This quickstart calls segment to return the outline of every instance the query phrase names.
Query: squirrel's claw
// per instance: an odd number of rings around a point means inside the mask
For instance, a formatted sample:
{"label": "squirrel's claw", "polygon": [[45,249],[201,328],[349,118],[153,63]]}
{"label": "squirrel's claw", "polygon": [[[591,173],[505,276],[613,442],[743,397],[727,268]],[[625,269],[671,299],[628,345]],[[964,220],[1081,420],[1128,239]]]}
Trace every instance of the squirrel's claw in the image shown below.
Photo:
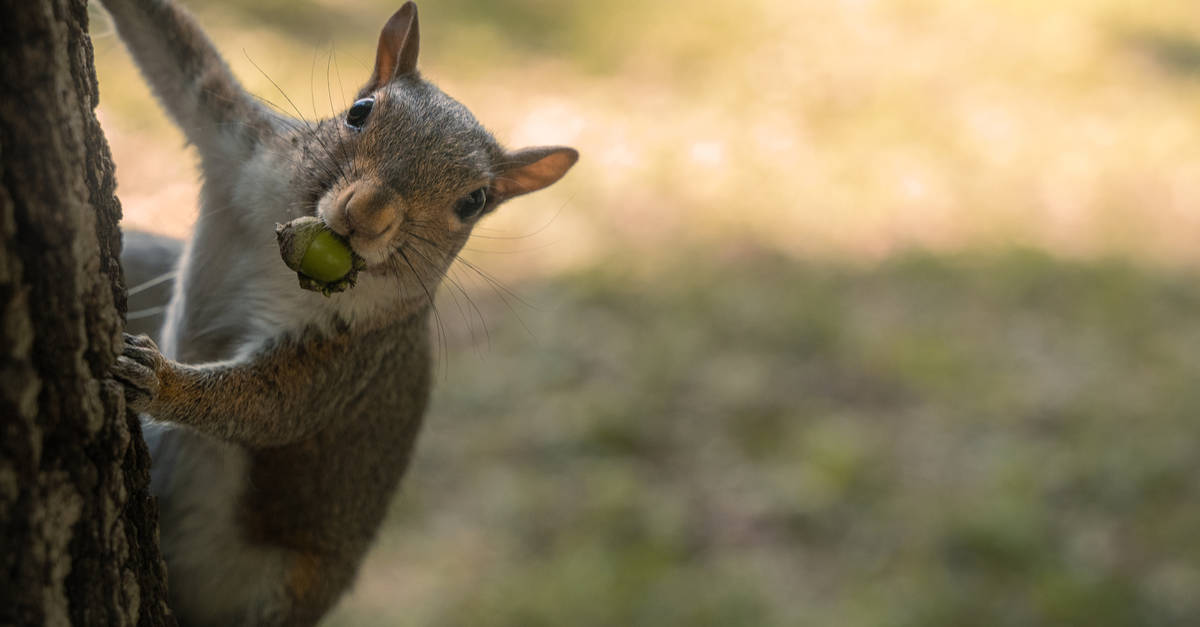
{"label": "squirrel's claw", "polygon": [[124,385],[126,403],[129,408],[137,412],[145,412],[158,393],[160,384],[158,370],[165,360],[151,339],[145,335],[135,336],[125,333],[124,338],[124,350],[118,357],[111,370],[112,377]]}

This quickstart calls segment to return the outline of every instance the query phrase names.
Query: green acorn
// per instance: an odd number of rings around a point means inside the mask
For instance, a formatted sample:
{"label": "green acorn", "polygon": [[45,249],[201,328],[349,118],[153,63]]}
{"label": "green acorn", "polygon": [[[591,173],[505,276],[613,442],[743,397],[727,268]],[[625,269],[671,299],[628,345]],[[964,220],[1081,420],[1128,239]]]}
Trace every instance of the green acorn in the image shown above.
{"label": "green acorn", "polygon": [[355,285],[358,272],[366,267],[364,260],[353,252],[346,241],[330,229],[319,219],[313,216],[305,216],[284,224],[277,224],[275,230],[282,259],[289,268],[297,272],[300,285],[303,289],[322,292],[326,297],[332,293],[344,291]]}

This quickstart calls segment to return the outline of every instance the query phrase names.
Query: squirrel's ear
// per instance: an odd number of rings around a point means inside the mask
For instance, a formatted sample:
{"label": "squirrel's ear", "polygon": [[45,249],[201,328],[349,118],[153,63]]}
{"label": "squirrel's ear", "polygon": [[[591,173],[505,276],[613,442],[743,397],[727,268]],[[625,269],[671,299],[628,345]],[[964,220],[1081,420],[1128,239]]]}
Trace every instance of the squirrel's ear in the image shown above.
{"label": "squirrel's ear", "polygon": [[566,147],[535,147],[506,154],[505,167],[497,175],[492,186],[496,194],[503,200],[541,189],[559,180],[576,162],[579,156],[577,150]]}
{"label": "squirrel's ear", "polygon": [[415,74],[419,49],[419,31],[416,4],[410,0],[403,5],[388,21],[383,28],[379,39],[374,70],[370,80],[364,91],[372,91],[381,87],[397,77]]}

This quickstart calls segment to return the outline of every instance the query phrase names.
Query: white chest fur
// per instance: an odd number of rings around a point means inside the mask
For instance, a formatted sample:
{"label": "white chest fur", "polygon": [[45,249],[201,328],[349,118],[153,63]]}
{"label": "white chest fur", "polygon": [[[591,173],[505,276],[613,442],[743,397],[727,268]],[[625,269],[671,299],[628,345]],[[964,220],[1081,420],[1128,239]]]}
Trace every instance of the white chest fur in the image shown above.
{"label": "white chest fur", "polygon": [[[246,478],[246,455],[241,449],[180,427],[144,421],[143,426],[153,459],[151,490],[158,500],[161,525],[160,545],[169,567],[169,586],[172,609],[190,624],[209,625],[255,625],[286,608],[285,575],[291,556],[286,550],[252,545],[244,539],[236,520],[238,503]],[[250,616],[245,608],[253,608]]]}

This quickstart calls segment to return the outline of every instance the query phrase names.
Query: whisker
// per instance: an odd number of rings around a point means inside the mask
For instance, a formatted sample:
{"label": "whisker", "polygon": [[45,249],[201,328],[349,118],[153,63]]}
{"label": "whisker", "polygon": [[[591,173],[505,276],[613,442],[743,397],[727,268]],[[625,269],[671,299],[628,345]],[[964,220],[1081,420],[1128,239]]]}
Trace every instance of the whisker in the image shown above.
{"label": "whisker", "polygon": [[[327,56],[326,79],[327,93],[330,109],[330,116],[334,117],[338,114],[334,107],[331,90],[330,71],[334,56],[334,50],[332,42]],[[356,175],[354,163],[349,158],[346,152],[346,144],[340,141],[338,145],[341,158],[341,162],[349,166],[352,175]]]}
{"label": "whisker", "polygon": [[178,270],[172,270],[159,275],[127,290],[126,295],[131,296],[135,295],[150,288],[165,282],[175,279],[178,274]]}
{"label": "whisker", "polygon": [[522,254],[544,250],[553,247],[560,243],[556,240],[531,248],[526,248],[511,250],[498,250],[484,249],[464,246],[463,251],[472,253],[483,254],[492,254],[505,255]]}
{"label": "whisker", "polygon": [[498,280],[493,277],[474,264],[459,256],[456,261],[482,278],[485,282],[496,294],[514,316],[527,333],[532,337],[536,336],[510,301],[510,297],[526,307],[535,311],[541,311],[538,307],[534,306],[518,295]]}
{"label": "whisker", "polygon": [[424,292],[434,316],[436,326],[438,330],[439,344],[442,351],[443,366],[447,368],[448,358],[448,343],[446,338],[445,329],[441,317],[431,292],[418,271],[411,261],[401,248],[397,251],[408,266]]}
{"label": "whisker", "polygon": [[[481,310],[458,279],[454,278],[454,273],[455,267],[451,266],[447,271],[446,278],[453,286],[459,290],[467,301],[471,309],[478,319],[483,330],[486,344],[486,350],[490,353],[492,346],[492,342],[489,328],[488,328],[486,319]],[[472,343],[474,347],[476,343],[476,335],[468,318],[468,328],[471,332]],[[476,348],[476,355],[480,354],[478,348]]]}
{"label": "whisker", "polygon": [[[540,312],[540,308],[530,303],[510,289],[497,279],[468,260],[457,256],[454,261],[477,274],[497,295],[531,337],[536,337],[509,299],[513,299],[530,309]],[[436,243],[411,229],[406,232],[414,238],[440,250]],[[410,222],[410,226],[416,225]]]}
{"label": "whisker", "polygon": [[339,86],[339,91],[342,95],[343,105],[344,109],[346,106],[345,93],[340,74],[340,69],[336,61],[336,52],[331,43],[331,53],[333,60],[333,67]]}
{"label": "whisker", "polygon": [[312,130],[311,124],[305,118],[300,110],[276,81],[267,74],[258,64],[254,62],[244,48],[243,53],[246,58],[276,89],[292,107],[300,121],[304,123]]}
{"label": "whisker", "polygon": [[[335,159],[333,154],[326,144],[319,132],[314,135],[314,136],[325,151],[326,155],[334,165],[341,180],[348,180],[343,164],[344,159]],[[315,70],[318,51],[314,46],[313,57],[310,72],[310,100],[314,116],[318,116],[317,108],[315,98]],[[324,122],[318,120],[317,127],[318,130]],[[344,158],[344,146],[341,146],[342,150],[342,155]]]}
{"label": "whisker", "polygon": [[[486,280],[503,300],[506,294],[532,310],[539,311],[539,307],[533,305],[511,290],[500,281],[465,258],[458,256],[454,261],[462,264]],[[410,230],[408,234],[415,238],[432,246],[436,249],[438,248],[435,242],[417,233]],[[515,309],[512,313],[516,314]]]}
{"label": "whisker", "polygon": [[165,305],[128,312],[126,315],[126,320],[134,320],[152,317],[164,313],[169,308]]}
{"label": "whisker", "polygon": [[486,227],[476,226],[473,230],[472,237],[478,237],[482,239],[503,240],[519,240],[533,237],[543,232],[547,229],[559,218],[566,206],[572,202],[574,198],[574,193],[560,204],[553,215],[543,224],[535,230],[527,234],[516,236],[482,235],[479,231],[501,232],[497,229],[490,229]]}
{"label": "whisker", "polygon": [[276,81],[272,78],[256,63],[250,57],[247,52],[243,49],[243,53],[251,64],[268,80],[291,106],[299,119],[305,126],[308,132],[317,142],[321,146],[329,160],[339,167],[338,171],[329,170],[329,165],[326,163],[319,163],[317,167],[325,169],[327,175],[331,178],[335,178],[344,177],[344,172],[340,172],[340,165],[334,159],[317,130],[310,121],[307,120],[299,108]]}
{"label": "whisker", "polygon": [[[481,322],[488,348],[490,351],[491,344],[490,331],[487,327],[486,321],[480,309],[460,282],[456,280],[448,268],[443,278],[448,281],[452,288],[456,288],[462,295]],[[453,289],[449,289],[448,292],[458,308],[471,336],[473,346],[477,344],[474,328],[470,318],[463,309],[458,297],[454,293]],[[411,250],[416,254],[421,256],[431,266],[435,265],[432,260],[421,251],[415,244]],[[440,249],[434,246],[439,256],[445,257]]]}

